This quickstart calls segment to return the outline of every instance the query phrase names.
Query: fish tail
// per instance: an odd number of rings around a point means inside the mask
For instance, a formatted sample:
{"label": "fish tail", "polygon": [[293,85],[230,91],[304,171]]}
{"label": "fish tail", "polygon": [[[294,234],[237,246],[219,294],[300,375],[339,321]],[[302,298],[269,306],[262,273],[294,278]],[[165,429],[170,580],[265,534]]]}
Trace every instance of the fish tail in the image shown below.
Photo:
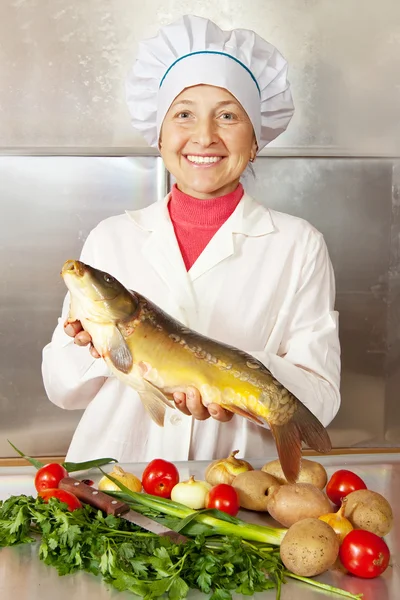
{"label": "fish tail", "polygon": [[303,404],[298,399],[296,409],[291,419],[284,424],[269,424],[275,440],[279,458],[285,477],[289,483],[295,483],[300,473],[302,441],[311,448],[316,451],[322,453],[328,453],[332,448],[331,442],[328,434],[325,428],[313,413]]}

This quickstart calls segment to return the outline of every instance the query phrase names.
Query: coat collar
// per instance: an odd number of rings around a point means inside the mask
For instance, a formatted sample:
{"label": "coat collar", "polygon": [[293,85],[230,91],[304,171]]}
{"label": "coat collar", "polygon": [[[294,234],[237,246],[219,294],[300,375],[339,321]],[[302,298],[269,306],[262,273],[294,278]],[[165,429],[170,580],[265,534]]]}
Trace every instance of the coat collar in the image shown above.
{"label": "coat collar", "polygon": [[143,244],[142,251],[151,266],[163,280],[169,289],[174,301],[174,316],[184,324],[196,328],[201,332],[204,313],[199,306],[193,287],[193,282],[198,278],[221,262],[234,254],[234,234],[240,234],[257,237],[271,233],[275,230],[270,210],[259,204],[245,193],[241,200],[232,214],[216,233],[188,272],[187,273],[167,207],[170,195],[143,209],[132,211],[126,211],[130,219],[141,229],[151,233]]}
{"label": "coat collar", "polygon": [[[246,193],[245,193],[232,214],[223,226],[231,232],[255,237],[273,232],[275,228],[270,210],[259,203]],[[131,220],[140,228],[149,232],[156,231],[162,226],[166,226],[166,221],[170,222],[167,206],[170,199],[170,193],[166,197],[142,209],[131,211],[125,211]]]}

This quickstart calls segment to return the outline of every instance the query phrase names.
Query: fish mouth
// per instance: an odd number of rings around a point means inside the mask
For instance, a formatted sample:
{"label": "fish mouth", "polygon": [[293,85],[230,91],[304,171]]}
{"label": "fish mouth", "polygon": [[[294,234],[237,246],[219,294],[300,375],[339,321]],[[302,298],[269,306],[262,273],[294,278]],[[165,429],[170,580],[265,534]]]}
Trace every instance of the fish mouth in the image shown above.
{"label": "fish mouth", "polygon": [[85,266],[82,262],[72,259],[68,259],[64,264],[61,271],[61,276],[68,275],[73,275],[79,277],[83,277],[85,270]]}

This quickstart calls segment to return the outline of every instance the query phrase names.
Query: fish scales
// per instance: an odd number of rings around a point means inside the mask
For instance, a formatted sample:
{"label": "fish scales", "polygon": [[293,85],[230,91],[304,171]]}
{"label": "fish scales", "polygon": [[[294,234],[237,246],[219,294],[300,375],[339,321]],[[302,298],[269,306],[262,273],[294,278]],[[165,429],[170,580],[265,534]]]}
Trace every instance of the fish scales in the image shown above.
{"label": "fish scales", "polygon": [[79,320],[91,336],[94,345],[113,373],[122,381],[136,390],[150,415],[160,426],[164,423],[165,405],[172,406],[173,393],[177,391],[185,392],[190,385],[199,388],[204,405],[215,402],[240,416],[269,427],[274,437],[283,471],[288,481],[296,481],[300,469],[302,441],[318,452],[330,452],[331,444],[326,430],[316,417],[256,359],[246,352],[203,335],[183,325],[149,300],[138,293],[127,289],[109,274],[78,261],[70,260],[63,265],[62,275],[69,290],[71,299],[69,321]]}

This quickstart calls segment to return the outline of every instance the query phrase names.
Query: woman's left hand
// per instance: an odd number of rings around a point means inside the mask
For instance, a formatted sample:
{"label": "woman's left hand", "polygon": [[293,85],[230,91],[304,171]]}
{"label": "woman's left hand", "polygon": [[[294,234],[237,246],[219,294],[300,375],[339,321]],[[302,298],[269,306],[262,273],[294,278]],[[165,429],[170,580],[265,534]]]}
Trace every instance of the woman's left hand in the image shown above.
{"label": "woman's left hand", "polygon": [[224,409],[214,402],[205,407],[202,403],[200,393],[197,388],[189,387],[186,394],[181,392],[177,392],[173,394],[174,401],[176,406],[180,411],[189,416],[192,415],[195,419],[202,420],[207,420],[210,416],[221,422],[227,422],[231,420],[233,416],[233,413]]}

